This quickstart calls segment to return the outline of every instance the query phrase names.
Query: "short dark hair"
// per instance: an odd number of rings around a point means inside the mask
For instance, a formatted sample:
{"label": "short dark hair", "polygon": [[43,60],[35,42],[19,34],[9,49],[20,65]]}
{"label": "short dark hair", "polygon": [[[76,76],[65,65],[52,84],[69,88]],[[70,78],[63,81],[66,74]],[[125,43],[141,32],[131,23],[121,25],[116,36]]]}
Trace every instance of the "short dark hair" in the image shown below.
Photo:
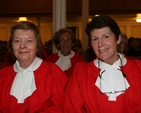
{"label": "short dark hair", "polygon": [[33,31],[35,35],[35,39],[37,40],[37,50],[39,51],[36,52],[36,56],[40,58],[42,58],[41,51],[42,53],[43,45],[41,40],[41,36],[39,30],[37,26],[31,22],[25,21],[21,21],[23,22],[20,22],[16,24],[13,26],[12,27],[10,30],[10,38],[7,46],[9,50],[13,56],[14,60],[13,58],[14,61],[16,59],[14,53],[13,52],[12,43],[14,38],[14,34],[17,29],[26,30],[32,30]]}
{"label": "short dark hair", "polygon": [[89,38],[90,40],[90,37],[91,39],[90,34],[93,29],[99,29],[105,27],[109,27],[110,29],[114,34],[116,38],[117,41],[121,32],[119,27],[115,20],[108,16],[104,15],[101,15],[99,16],[94,17],[90,23],[88,23],[86,28],[85,31]]}

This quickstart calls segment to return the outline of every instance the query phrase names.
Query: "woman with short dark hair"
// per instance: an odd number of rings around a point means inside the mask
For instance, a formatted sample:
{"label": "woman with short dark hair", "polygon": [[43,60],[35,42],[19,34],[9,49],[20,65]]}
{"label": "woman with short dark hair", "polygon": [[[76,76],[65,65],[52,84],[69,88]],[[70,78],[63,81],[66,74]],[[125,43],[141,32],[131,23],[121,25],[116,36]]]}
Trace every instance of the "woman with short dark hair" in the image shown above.
{"label": "woman with short dark hair", "polygon": [[86,28],[86,32],[89,37],[91,41],[91,45],[95,54],[96,54],[96,59],[88,63],[78,63],[75,68],[71,79],[70,79],[66,89],[64,102],[64,113],[141,113],[141,61],[133,59],[127,59],[124,55],[117,52],[117,46],[121,40],[120,30],[115,20],[108,16],[99,15],[101,16],[94,17],[90,23],[89,22]]}

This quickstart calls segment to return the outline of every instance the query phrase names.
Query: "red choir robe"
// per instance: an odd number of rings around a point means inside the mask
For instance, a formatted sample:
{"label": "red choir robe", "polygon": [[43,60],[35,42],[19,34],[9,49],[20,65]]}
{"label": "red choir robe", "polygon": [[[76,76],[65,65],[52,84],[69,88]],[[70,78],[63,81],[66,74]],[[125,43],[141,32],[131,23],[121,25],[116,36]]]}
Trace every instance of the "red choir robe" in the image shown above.
{"label": "red choir robe", "polygon": [[123,68],[126,75],[126,79],[130,85],[130,87],[122,94],[117,97],[116,101],[108,101],[108,96],[105,94],[101,93],[99,89],[95,84],[96,81],[99,74],[99,70],[94,64],[94,62],[91,62],[87,64],[85,63],[81,63],[77,64],[75,68],[72,76],[70,80],[66,89],[65,96],[64,109],[64,113],[141,113],[141,61],[138,60],[128,59],[126,64],[125,64]]}
{"label": "red choir robe", "polygon": [[[85,62],[84,58],[80,55],[75,53],[75,54],[71,59],[70,57],[71,63],[71,67],[67,70],[64,71],[65,73],[68,77],[69,79],[71,77],[73,70],[75,66],[75,64],[77,64],[79,62]],[[58,53],[53,53],[55,54],[51,54],[48,58],[47,56],[46,61],[54,63],[56,63],[56,62],[59,58]]]}
{"label": "red choir robe", "polygon": [[63,99],[64,98],[60,98],[64,96],[64,90],[66,85],[68,81],[68,79],[62,70],[57,66],[51,63],[49,63],[45,61],[43,61],[37,70],[34,71],[35,81],[36,87],[37,89],[33,92],[31,96],[27,97],[24,101],[24,103],[17,103],[17,99],[13,96],[10,95],[10,91],[12,83],[16,74],[14,70],[13,69],[13,65],[6,67],[0,70],[0,113],[62,113],[61,109],[63,104],[61,99]]}

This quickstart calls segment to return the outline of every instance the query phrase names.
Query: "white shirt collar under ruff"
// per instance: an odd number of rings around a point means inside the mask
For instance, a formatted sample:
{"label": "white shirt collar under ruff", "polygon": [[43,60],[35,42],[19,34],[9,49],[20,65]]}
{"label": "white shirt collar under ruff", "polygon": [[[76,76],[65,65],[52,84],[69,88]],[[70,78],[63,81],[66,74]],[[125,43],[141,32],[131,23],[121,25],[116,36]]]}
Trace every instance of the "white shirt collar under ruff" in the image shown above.
{"label": "white shirt collar under ruff", "polygon": [[70,58],[72,58],[74,56],[75,52],[71,50],[71,54],[66,56],[62,55],[61,51],[58,51],[58,55],[60,58],[56,61],[55,65],[56,63],[63,71],[68,70],[71,66],[71,62]]}
{"label": "white shirt collar under ruff", "polygon": [[[97,65],[95,66],[101,69],[100,73],[101,77],[101,79],[98,75],[95,85],[100,89],[100,91],[108,96],[108,100],[111,101],[116,101],[116,97],[119,96],[119,95],[124,93],[130,86],[128,82],[125,77],[124,78],[122,71],[124,71],[120,69],[120,66],[124,66],[126,64],[127,60],[127,59],[120,54],[119,53],[120,58],[112,65],[107,64],[105,63],[100,60],[98,61],[98,59],[94,60],[94,64]],[[99,64],[97,63],[99,62]],[[122,61],[122,65],[121,63]]]}
{"label": "white shirt collar under ruff", "polygon": [[28,68],[24,69],[20,67],[20,65],[18,61],[15,62],[14,67],[14,71],[17,72],[17,73],[12,84],[10,92],[10,95],[12,95],[19,101],[16,103],[24,103],[24,101],[28,96],[32,95],[32,93],[36,90],[36,86],[34,76],[33,70],[34,71],[41,65],[42,61],[42,59],[36,57],[36,59],[34,61]]}

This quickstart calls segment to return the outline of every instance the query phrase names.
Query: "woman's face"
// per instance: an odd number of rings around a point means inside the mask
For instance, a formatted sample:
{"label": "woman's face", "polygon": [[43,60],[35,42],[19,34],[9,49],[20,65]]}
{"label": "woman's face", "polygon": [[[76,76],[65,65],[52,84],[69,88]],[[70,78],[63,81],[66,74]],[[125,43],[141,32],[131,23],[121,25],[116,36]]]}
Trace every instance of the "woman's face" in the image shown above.
{"label": "woman's face", "polygon": [[104,62],[109,64],[113,64],[118,58],[117,51],[117,44],[119,44],[121,39],[120,36],[117,42],[115,35],[112,32],[109,27],[105,27],[103,28],[97,29],[93,29],[91,32],[91,44],[94,51],[98,59],[102,60]]}
{"label": "woman's face", "polygon": [[65,56],[66,56],[70,54],[71,54],[71,50],[73,45],[71,38],[70,33],[66,32],[66,33],[61,34],[59,38],[60,41],[58,46],[60,47],[61,51],[61,53]]}
{"label": "woman's face", "polygon": [[34,60],[36,58],[37,44],[37,40],[35,39],[35,35],[33,31],[31,30],[25,30],[17,29],[14,34],[14,36],[12,44],[13,52],[15,56],[19,62],[21,67],[24,68],[28,67]]}

